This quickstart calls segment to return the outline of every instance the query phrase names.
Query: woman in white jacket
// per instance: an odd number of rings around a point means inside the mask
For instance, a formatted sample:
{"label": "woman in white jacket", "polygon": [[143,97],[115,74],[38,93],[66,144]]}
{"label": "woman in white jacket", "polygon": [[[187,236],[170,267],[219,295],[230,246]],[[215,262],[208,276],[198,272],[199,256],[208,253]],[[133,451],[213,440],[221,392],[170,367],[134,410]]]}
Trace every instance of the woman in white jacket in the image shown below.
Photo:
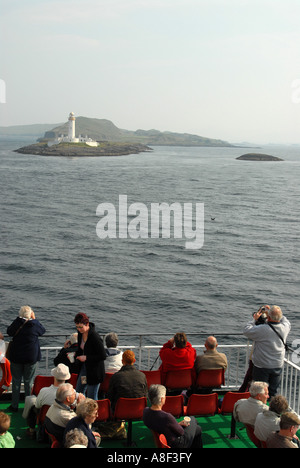
{"label": "woman in white jacket", "polygon": [[119,349],[117,347],[119,339],[117,334],[113,332],[110,333],[105,336],[106,349],[105,347],[106,356],[106,360],[104,362],[105,368],[105,372],[113,374],[120,370],[122,366],[122,356],[123,352]]}

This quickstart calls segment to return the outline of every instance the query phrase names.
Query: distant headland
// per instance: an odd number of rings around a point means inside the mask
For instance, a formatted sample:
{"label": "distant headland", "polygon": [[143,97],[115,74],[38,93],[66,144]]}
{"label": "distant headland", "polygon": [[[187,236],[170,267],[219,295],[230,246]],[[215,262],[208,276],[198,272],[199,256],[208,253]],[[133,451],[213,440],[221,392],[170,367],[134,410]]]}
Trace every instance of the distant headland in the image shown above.
{"label": "distant headland", "polygon": [[20,148],[14,151],[20,153],[47,156],[76,156],[80,157],[89,156],[117,156],[133,154],[149,151],[152,149],[149,145],[154,146],[184,146],[233,147],[233,145],[221,140],[217,140],[189,134],[185,133],[162,132],[155,130],[144,131],[144,130],[131,131],[119,129],[110,121],[102,119],[97,119],[82,117],[76,118],[73,112],[71,112],[67,122],[44,132],[44,136],[38,139],[38,143]]}
{"label": "distant headland", "polygon": [[236,158],[237,160],[254,161],[283,161],[283,159],[270,155],[258,153],[248,153]]}

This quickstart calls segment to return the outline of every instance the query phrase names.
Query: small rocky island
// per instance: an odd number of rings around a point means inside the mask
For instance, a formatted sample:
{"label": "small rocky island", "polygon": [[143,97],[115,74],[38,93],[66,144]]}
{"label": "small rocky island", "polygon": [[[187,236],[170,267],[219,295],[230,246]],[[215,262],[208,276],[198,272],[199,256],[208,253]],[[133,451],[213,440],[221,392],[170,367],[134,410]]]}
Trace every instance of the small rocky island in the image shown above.
{"label": "small rocky island", "polygon": [[77,157],[90,157],[113,156],[120,156],[134,154],[151,151],[152,149],[146,145],[135,143],[124,143],[110,142],[100,142],[98,146],[94,147],[84,143],[72,143],[62,142],[58,144],[52,144],[48,145],[48,142],[42,142],[23,147],[15,150],[16,153],[27,154],[45,156]]}
{"label": "small rocky island", "polygon": [[283,159],[270,155],[259,153],[248,153],[236,158],[237,160],[254,161],[283,161]]}

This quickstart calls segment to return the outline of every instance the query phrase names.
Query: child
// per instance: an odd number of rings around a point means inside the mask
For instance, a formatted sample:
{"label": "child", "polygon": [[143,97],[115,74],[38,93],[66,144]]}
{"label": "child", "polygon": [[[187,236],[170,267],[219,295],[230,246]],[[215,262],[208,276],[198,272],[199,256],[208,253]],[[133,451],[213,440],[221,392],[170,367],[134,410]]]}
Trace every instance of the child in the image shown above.
{"label": "child", "polygon": [[0,412],[0,448],[14,448],[15,446],[15,441],[12,435],[7,431],[10,427],[10,423],[11,421],[9,415],[1,411]]}

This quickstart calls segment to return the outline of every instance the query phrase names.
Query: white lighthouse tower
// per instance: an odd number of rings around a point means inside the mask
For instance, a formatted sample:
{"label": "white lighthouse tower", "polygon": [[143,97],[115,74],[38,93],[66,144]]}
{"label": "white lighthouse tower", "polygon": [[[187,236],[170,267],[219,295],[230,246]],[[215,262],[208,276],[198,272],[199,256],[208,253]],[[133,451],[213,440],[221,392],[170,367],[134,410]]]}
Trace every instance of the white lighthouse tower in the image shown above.
{"label": "white lighthouse tower", "polygon": [[70,112],[68,119],[69,123],[68,128],[68,135],[66,136],[62,135],[59,137],[55,139],[53,144],[58,144],[63,142],[68,143],[84,143],[89,146],[93,146],[95,147],[99,146],[98,142],[87,136],[83,137],[80,135],[76,139],[75,132],[75,120],[76,120],[74,112]]}
{"label": "white lighthouse tower", "polygon": [[69,115],[69,124],[68,135],[69,141],[75,141],[75,120],[76,120],[75,116],[73,112],[72,111]]}

